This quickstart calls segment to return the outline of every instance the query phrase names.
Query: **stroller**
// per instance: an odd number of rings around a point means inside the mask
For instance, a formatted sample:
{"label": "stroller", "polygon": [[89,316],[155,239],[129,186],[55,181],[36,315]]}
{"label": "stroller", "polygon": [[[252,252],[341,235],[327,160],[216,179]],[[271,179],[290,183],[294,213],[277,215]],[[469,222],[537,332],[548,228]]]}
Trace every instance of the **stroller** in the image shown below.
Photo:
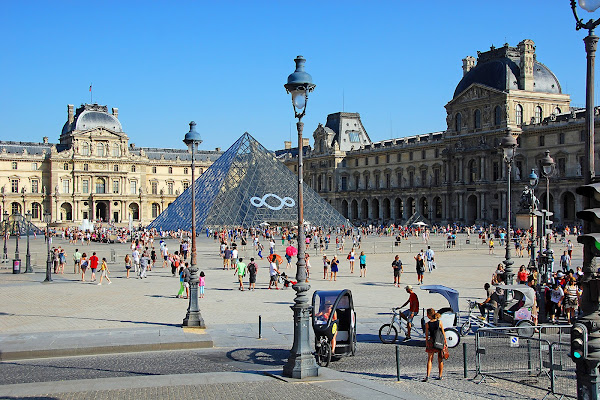
{"label": "stroller", "polygon": [[283,272],[279,274],[278,278],[278,282],[283,285],[284,289],[285,288],[291,287],[291,286],[296,284],[297,282],[289,279],[285,272]]}

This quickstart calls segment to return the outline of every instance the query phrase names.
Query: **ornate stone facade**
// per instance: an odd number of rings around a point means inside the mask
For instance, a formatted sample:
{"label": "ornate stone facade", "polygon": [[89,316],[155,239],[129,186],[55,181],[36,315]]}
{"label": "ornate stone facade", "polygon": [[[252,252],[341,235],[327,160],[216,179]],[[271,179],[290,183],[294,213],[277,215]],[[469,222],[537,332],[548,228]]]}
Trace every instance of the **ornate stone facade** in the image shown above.
{"label": "ornate stone facade", "polygon": [[[122,130],[118,117],[118,109],[114,108],[110,114],[106,106],[95,104],[85,104],[75,111],[72,105],[68,105],[68,119],[62,131],[59,143],[51,144],[46,136],[41,144],[9,141],[0,141],[0,191],[2,213],[32,213],[32,222],[43,227],[43,214],[50,211],[53,225],[79,225],[84,219],[114,223],[118,226],[126,226],[131,218],[135,226],[146,225],[162,212],[177,196],[191,184],[191,154],[188,150],[136,147]],[[219,148],[214,151],[199,151],[196,164],[198,176],[222,154]]]}
{"label": "ornate stone facade", "polygon": [[[517,205],[532,168],[541,176],[540,160],[547,148],[556,163],[556,174],[550,178],[550,210],[555,212],[554,219],[556,226],[576,223],[575,210],[581,207],[574,189],[584,181],[581,175],[584,152],[584,110],[570,109],[570,97],[562,92],[559,81],[550,70],[536,59],[534,41],[524,40],[516,47],[505,46],[478,53],[478,58],[468,57],[463,60],[463,78],[458,84],[452,99],[445,105],[447,126],[443,131],[376,142],[371,142],[357,113],[337,113],[329,115],[325,126],[319,125],[314,132],[315,147],[306,151],[304,180],[355,224],[384,224],[405,222],[416,210],[433,223],[443,224],[506,223],[507,169],[499,146],[501,138],[509,132],[516,136],[519,144],[513,168],[512,209],[518,211]],[[296,160],[293,151],[278,152],[281,159],[294,171]],[[541,178],[536,193],[542,205],[546,205],[545,180]],[[355,146],[347,146],[354,140]]]}

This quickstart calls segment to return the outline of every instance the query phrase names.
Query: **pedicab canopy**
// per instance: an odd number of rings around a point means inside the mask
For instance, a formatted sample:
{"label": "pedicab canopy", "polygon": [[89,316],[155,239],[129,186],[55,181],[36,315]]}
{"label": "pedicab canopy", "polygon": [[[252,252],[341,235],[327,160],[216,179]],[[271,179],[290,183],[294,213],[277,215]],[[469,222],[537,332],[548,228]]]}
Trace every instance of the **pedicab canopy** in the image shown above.
{"label": "pedicab canopy", "polygon": [[[348,289],[341,290],[315,291],[313,295],[312,303],[313,309],[313,316],[323,311],[328,307],[333,306],[332,310],[353,308],[352,292]],[[332,314],[331,312],[328,319],[331,320]]]}
{"label": "pedicab canopy", "polygon": [[429,292],[430,293],[434,293],[439,294],[446,298],[451,308],[454,313],[459,313],[459,293],[457,290],[441,285],[425,285],[420,288]]}
{"label": "pedicab canopy", "polygon": [[506,291],[513,291],[513,299],[512,303],[523,301],[522,307],[528,308],[533,306],[535,301],[535,293],[534,289],[526,285],[520,284],[516,285],[498,285],[496,286]]}

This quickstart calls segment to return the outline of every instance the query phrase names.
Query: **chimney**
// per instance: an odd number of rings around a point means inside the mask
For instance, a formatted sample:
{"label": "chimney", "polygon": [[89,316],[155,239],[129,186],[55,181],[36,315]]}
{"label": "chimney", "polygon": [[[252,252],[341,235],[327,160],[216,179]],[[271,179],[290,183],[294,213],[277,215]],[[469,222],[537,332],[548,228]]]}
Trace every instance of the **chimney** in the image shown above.
{"label": "chimney", "polygon": [[310,145],[310,138],[303,138],[303,147],[306,147]]}
{"label": "chimney", "polygon": [[116,118],[118,119],[118,108],[113,107],[112,110],[112,115]]}
{"label": "chimney", "polygon": [[74,105],[69,104],[68,107],[68,123],[71,124],[74,122]]}
{"label": "chimney", "polygon": [[463,64],[462,69],[463,67],[463,76],[465,76],[476,64],[476,60],[475,58],[471,56],[467,56],[466,58],[462,59]]}
{"label": "chimney", "polygon": [[534,72],[535,50],[535,45],[533,41],[529,39],[525,39],[519,43],[518,48],[520,55],[520,78],[521,84],[519,89],[529,91],[534,91],[534,78],[533,74]]}
{"label": "chimney", "polygon": [[215,150],[216,152],[220,152],[221,150],[221,148],[220,147],[216,147]]}
{"label": "chimney", "polygon": [[292,142],[290,141],[284,141],[284,149],[287,150],[291,149],[292,145]]}
{"label": "chimney", "polygon": [[43,138],[43,144],[47,144],[49,143],[48,141],[48,137],[46,136],[44,137]]}

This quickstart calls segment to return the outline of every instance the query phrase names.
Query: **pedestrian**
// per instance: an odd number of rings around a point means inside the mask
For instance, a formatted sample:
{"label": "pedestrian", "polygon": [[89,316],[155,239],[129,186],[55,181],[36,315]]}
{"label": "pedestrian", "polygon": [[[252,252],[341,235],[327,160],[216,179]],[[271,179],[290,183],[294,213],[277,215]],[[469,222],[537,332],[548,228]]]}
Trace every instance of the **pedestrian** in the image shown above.
{"label": "pedestrian", "polygon": [[134,249],[132,252],[132,262],[133,260],[134,273],[138,274],[140,263],[140,255],[139,250],[136,249],[138,248],[134,248]]}
{"label": "pedestrian", "polygon": [[555,324],[560,316],[560,310],[564,296],[564,292],[560,285],[555,282],[552,286],[552,289],[550,293],[550,307],[549,312],[551,319],[551,323]]}
{"label": "pedestrian", "polygon": [[236,266],[234,274],[237,273],[237,275],[239,283],[239,290],[244,291],[243,278],[245,277],[246,273],[246,265],[247,264],[243,263],[243,258],[238,259],[240,260],[236,260],[235,266]]}
{"label": "pedestrian", "polygon": [[82,255],[77,248],[75,251],[73,255],[74,267],[74,271],[80,272],[81,264],[81,259]]}
{"label": "pedestrian", "polygon": [[432,365],[433,357],[436,353],[438,357],[438,366],[439,374],[438,379],[443,380],[443,365],[444,355],[447,351],[447,342],[443,326],[440,320],[441,315],[432,308],[427,309],[427,315],[430,321],[425,324],[426,350],[428,356],[427,361],[426,377],[422,379],[423,382],[427,382],[431,371]]}
{"label": "pedestrian", "polygon": [[273,284],[275,284],[275,289],[278,290],[278,281],[277,283],[279,271],[278,269],[276,257],[269,257],[270,265],[270,280],[268,289],[270,290]]}
{"label": "pedestrian", "polygon": [[126,278],[129,279],[129,277],[131,266],[131,257],[128,255],[130,254],[126,254],[124,261],[125,262],[126,274]]}
{"label": "pedestrian", "polygon": [[425,253],[425,256],[429,273],[431,273],[435,267],[435,254],[433,250],[432,251],[431,246],[427,246],[427,249]]}
{"label": "pedestrian", "polygon": [[257,242],[258,256],[261,260],[263,259],[262,252],[264,248],[262,244],[259,242]]}
{"label": "pedestrian", "polygon": [[310,261],[310,257],[308,253],[309,252],[305,253],[305,260],[306,278],[306,282],[308,282],[310,277],[310,267],[311,269]]}
{"label": "pedestrian", "polygon": [[91,281],[95,281],[96,280],[96,276],[95,273],[98,266],[99,259],[96,255],[96,252],[93,252],[93,255],[90,257],[89,262],[90,267],[91,271]]}
{"label": "pedestrian", "polygon": [[350,272],[353,273],[354,271],[355,256],[355,252],[354,248],[352,248],[348,256],[349,263],[350,267]]}
{"label": "pedestrian", "polygon": [[112,283],[108,276],[110,273],[106,262],[106,258],[102,258],[101,267],[101,273],[100,280],[98,284],[98,285],[102,285],[102,282],[103,278],[107,278],[105,279],[107,280],[109,285]]}
{"label": "pedestrian", "polygon": [[411,339],[411,335],[412,323],[414,316],[418,315],[419,311],[419,303],[418,296],[415,294],[411,285],[408,285],[404,288],[409,295],[409,299],[399,308],[402,308],[409,304],[409,309],[405,310],[398,315],[407,322],[407,336],[402,341],[407,341]]}
{"label": "pedestrian", "polygon": [[169,255],[168,251],[168,247],[167,247],[166,243],[165,243],[161,250],[162,251],[163,259],[163,263],[162,265],[163,269],[166,265],[168,260],[168,255]]}
{"label": "pedestrian", "polygon": [[392,263],[392,265],[394,276],[394,286],[396,287],[400,287],[401,275],[403,271],[403,266],[402,262],[399,258],[399,255],[396,255]]}
{"label": "pedestrian", "polygon": [[249,288],[250,292],[255,290],[255,286],[257,271],[258,268],[255,262],[254,258],[250,258],[250,263],[248,263],[247,268],[249,275]]}
{"label": "pedestrian", "polygon": [[176,298],[181,298],[184,291],[185,291],[184,278],[184,274],[185,266],[182,265],[179,269],[180,287],[179,291],[176,296]]}
{"label": "pedestrian", "polygon": [[366,277],[366,256],[364,253],[364,251],[361,251],[359,258],[359,262],[361,277]]}
{"label": "pedestrian", "polygon": [[81,277],[82,275],[81,281],[84,282],[85,282],[85,273],[87,269],[89,264],[86,253],[83,253],[81,259],[80,263],[81,269]]}
{"label": "pedestrian", "polygon": [[199,288],[199,296],[200,298],[204,298],[205,288],[205,274],[202,270],[199,275],[199,284],[198,282]]}
{"label": "pedestrian", "polygon": [[331,267],[330,281],[333,278],[334,281],[337,281],[337,275],[339,268],[339,261],[337,257],[338,256],[334,256],[330,263]]}
{"label": "pedestrian", "polygon": [[424,267],[424,261],[421,252],[414,257],[416,261],[416,268],[418,283],[419,285],[423,284],[423,277],[425,268]]}
{"label": "pedestrian", "polygon": [[232,251],[229,247],[226,246],[223,257],[223,269],[229,270],[231,265]]}
{"label": "pedestrian", "polygon": [[157,257],[156,251],[152,248],[150,256],[151,262],[151,268],[154,268]]}
{"label": "pedestrian", "polygon": [[66,255],[65,250],[61,247],[59,247],[59,270],[61,274],[64,274],[64,270],[66,262]]}
{"label": "pedestrian", "polygon": [[147,278],[147,274],[146,273],[150,260],[147,253],[145,252],[144,252],[141,257],[140,262],[140,266],[139,279],[146,278]]}
{"label": "pedestrian", "polygon": [[323,279],[327,279],[326,278],[328,272],[328,269],[330,261],[329,259],[328,259],[326,254],[324,254],[323,257],[323,264],[324,272],[323,270],[324,275]]}
{"label": "pedestrian", "polygon": [[494,255],[494,241],[492,237],[490,237],[489,242],[489,249],[488,254]]}

